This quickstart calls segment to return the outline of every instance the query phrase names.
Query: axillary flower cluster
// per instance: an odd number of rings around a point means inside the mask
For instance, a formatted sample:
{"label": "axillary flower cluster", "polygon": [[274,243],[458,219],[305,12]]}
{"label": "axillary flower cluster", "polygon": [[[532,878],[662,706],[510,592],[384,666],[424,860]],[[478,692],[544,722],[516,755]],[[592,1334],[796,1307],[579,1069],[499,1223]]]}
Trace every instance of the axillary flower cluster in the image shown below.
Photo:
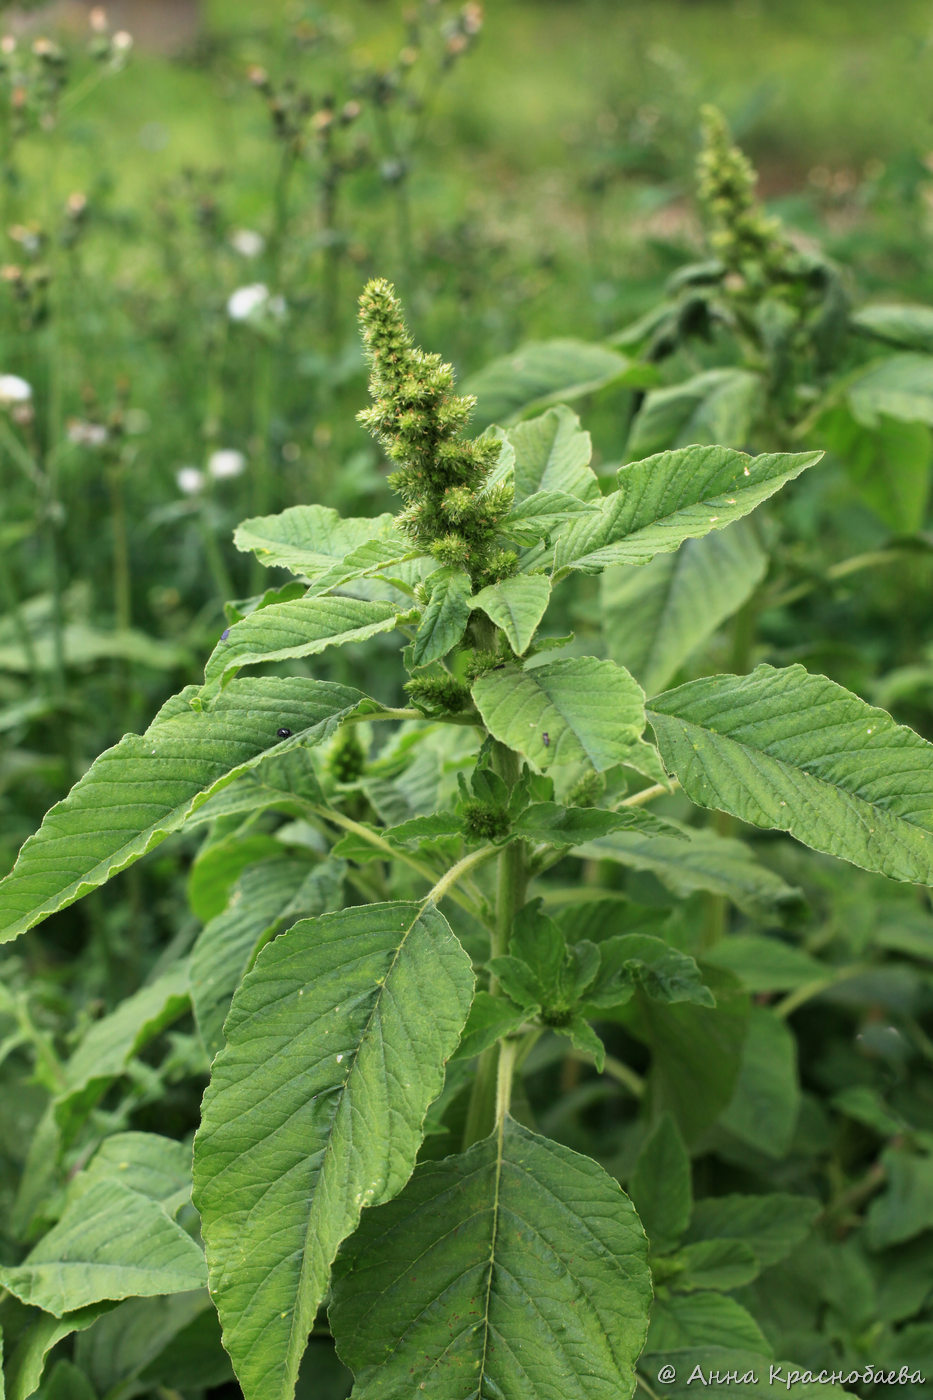
{"label": "axillary flower cluster", "polygon": [[404,323],[400,304],[389,283],[377,278],[368,283],[360,299],[360,318],[365,348],[371,367],[370,390],[374,403],[358,415],[397,467],[388,480],[406,504],[398,523],[415,544],[443,564],[463,568],[469,575],[475,590],[500,581],[516,572],[516,552],[498,543],[498,526],[512,505],[514,490],[511,484],[488,482],[502,446],[493,438],[467,439],[460,435],[476,402],[472,397],[453,393],[454,370],[438,356],[416,349]]}

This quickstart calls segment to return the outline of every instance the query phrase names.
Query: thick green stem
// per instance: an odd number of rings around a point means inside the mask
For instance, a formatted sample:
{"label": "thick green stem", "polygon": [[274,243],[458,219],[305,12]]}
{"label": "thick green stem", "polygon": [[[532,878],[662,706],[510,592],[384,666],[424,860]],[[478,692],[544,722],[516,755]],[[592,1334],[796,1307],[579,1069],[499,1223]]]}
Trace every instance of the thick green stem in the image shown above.
{"label": "thick green stem", "polygon": [[[464,1147],[489,1135],[497,1121],[498,1106],[504,1095],[507,1103],[514,1066],[514,1053],[505,1058],[507,1043],[500,1042],[481,1053],[468,1111],[464,1137]],[[491,959],[506,954],[515,917],[524,903],[528,879],[528,849],[525,841],[515,841],[503,848],[498,859],[496,910],[490,950]],[[493,753],[493,766],[510,791],[520,777],[520,761],[518,755],[503,745],[496,742]],[[498,993],[498,979],[491,973],[488,992],[494,996]],[[503,1086],[503,1075],[508,1078],[508,1090]]]}

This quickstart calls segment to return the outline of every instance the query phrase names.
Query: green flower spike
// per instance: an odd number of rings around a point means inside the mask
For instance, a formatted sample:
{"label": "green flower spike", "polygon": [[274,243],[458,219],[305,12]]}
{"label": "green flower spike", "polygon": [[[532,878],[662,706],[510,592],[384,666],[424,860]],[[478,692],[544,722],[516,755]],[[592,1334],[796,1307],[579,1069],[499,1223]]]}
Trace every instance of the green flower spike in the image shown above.
{"label": "green flower spike", "polygon": [[706,106],[701,110],[703,145],[697,164],[698,193],[711,227],[710,241],[714,250],[730,270],[745,273],[755,267],[767,277],[779,278],[786,274],[794,252],[778,220],[766,214],[756,196],[757,173],[745,154],[733,142],[726,119],[716,107]]}
{"label": "green flower spike", "polygon": [[497,543],[497,527],[512,505],[513,487],[503,484],[487,487],[488,476],[499,455],[500,445],[495,439],[468,439],[460,436],[476,400],[453,392],[454,370],[437,356],[414,347],[393,288],[383,278],[369,281],[360,299],[360,317],[366,354],[371,366],[370,390],[374,403],[358,415],[397,467],[388,480],[406,504],[398,523],[416,544],[444,564],[458,566],[469,572],[475,590],[514,574],[518,560],[514,552]]}

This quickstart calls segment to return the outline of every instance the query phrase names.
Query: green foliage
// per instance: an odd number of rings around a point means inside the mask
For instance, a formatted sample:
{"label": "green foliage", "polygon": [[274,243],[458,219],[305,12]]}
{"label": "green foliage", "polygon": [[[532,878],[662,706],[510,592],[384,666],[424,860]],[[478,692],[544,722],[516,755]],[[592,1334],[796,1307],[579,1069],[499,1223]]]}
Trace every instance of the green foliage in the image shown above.
{"label": "green foliage", "polygon": [[[882,1357],[923,1355],[925,1290],[913,1257],[932,1231],[930,1106],[916,1084],[928,1043],[930,906],[905,884],[931,884],[931,744],[838,681],[809,671],[753,627],[774,569],[785,568],[772,527],[741,520],[788,486],[791,511],[828,489],[798,431],[746,453],[762,403],[785,403],[788,382],[742,364],[641,404],[611,473],[566,405],[469,439],[470,406],[441,357],[417,350],[392,287],[380,278],[360,298],[374,404],[361,416],[384,448],[403,509],[367,519],[313,504],[253,515],[236,533],[239,549],[294,577],[230,606],[229,626],[206,659],[204,679],[166,702],[149,728],[102,753],[30,839],[0,889],[6,941],[48,918],[46,929],[11,950],[0,1006],[0,1072],[34,1082],[0,1117],[13,1148],[0,1173],[7,1393],[178,1394],[196,1400],[234,1376],[245,1400],[289,1400],[310,1386],[359,1397],[480,1395],[629,1397],[664,1365],[750,1372],[785,1354],[814,1370],[857,1367],[869,1325]],[[165,880],[188,858],[188,907],[159,956],[73,1026],[68,998],[34,988],[28,960],[55,949],[55,918],[81,898],[102,922],[98,958],[110,957],[105,885],[165,839]],[[793,357],[814,325],[807,271],[753,202],[750,173],[716,130],[716,213],[733,221],[729,269],[744,287],[712,283],[776,345],[777,302],[795,315],[783,347]],[[702,423],[729,441],[681,443],[686,423]],[[718,671],[719,629],[733,618],[729,669]],[[844,412],[867,413],[851,378]],[[631,461],[639,431],[657,453]],[[782,663],[750,667],[757,645]],[[815,1292],[801,1319],[802,1277]]]}

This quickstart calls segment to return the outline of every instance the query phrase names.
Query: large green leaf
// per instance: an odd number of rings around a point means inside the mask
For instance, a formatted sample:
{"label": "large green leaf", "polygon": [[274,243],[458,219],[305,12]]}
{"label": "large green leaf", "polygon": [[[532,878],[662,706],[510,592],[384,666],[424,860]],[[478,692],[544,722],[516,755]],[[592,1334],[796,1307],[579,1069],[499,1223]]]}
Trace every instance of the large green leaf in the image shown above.
{"label": "large green leaf", "polygon": [[933,745],[825,677],[808,674],[801,665],[778,669],[763,664],[748,676],[718,676],[690,682],[654,700],[649,712],[666,764],[676,774],[689,797],[700,805],[724,810],[756,826],[785,830],[805,844],[898,880],[933,883]]}
{"label": "large green leaf", "polygon": [[556,846],[577,846],[618,830],[634,830],[686,840],[686,836],[678,828],[640,807],[623,808],[616,811],[594,808],[564,807],[551,802],[532,803],[521,812],[512,823],[512,834]]}
{"label": "large green leaf", "polygon": [[548,606],[551,590],[550,579],[540,572],[516,575],[484,588],[471,599],[471,606],[484,612],[504,633],[514,651],[520,656],[526,651]]}
{"label": "large green leaf", "polygon": [[739,908],[759,918],[773,915],[776,909],[797,899],[798,893],[773,872],[756,860],[746,844],[710,830],[683,828],[676,839],[665,835],[649,835],[637,830],[616,832],[589,840],[576,849],[576,854],[590,860],[606,859],[652,875],[679,897],[684,898],[700,890],[720,895],[732,901]]}
{"label": "large green leaf", "polygon": [[[349,687],[303,678],[262,677],[233,680],[206,710],[191,708],[198,689],[191,687],[167,704],[143,736],[129,735],[99,757],[66,798],[48,812],[38,833],[25,842],[12,873],[0,882],[0,942],[14,938],[50,914],[70,904],[137,860],[183,823],[209,796],[263,760],[273,748],[282,753],[297,746],[318,743],[327,738],[340,718],[358,706],[363,697]],[[290,731],[288,738],[279,738],[279,729]]]}
{"label": "large green leaf", "polygon": [[40,1384],[48,1355],[58,1342],[72,1334],[87,1329],[101,1316],[113,1307],[113,1303],[105,1302],[63,1315],[60,1319],[49,1314],[36,1311],[35,1320],[22,1335],[10,1353],[5,1368],[7,1387],[6,1400],[26,1400],[33,1395]]}
{"label": "large green leaf", "polygon": [[441,658],[461,640],[469,618],[470,608],[471,578],[465,570],[452,566],[446,566],[434,572],[425,583],[431,592],[412,645],[412,664],[418,668]]}
{"label": "large green leaf", "polygon": [[749,1011],[747,999],[730,975],[704,968],[704,976],[715,995],[715,1008],[687,1002],[666,1003],[639,995],[625,1024],[651,1048],[650,1099],[654,1113],[670,1110],[685,1141],[692,1145],[713,1122],[732,1097],[740,1070]]}
{"label": "large green leaf", "polygon": [[205,682],[218,682],[231,670],[260,663],[316,655],[330,647],[363,641],[374,635],[395,628],[398,610],[387,602],[343,597],[306,597],[267,606],[233,625],[214,649],[205,669]]}
{"label": "large green leaf", "polygon": [[797,1048],[795,1039],[785,1022],[763,1006],[751,1006],[747,1033],[742,1053],[742,1063],[732,1097],[719,1121],[731,1134],[768,1156],[782,1158],[790,1148],[800,1108],[800,1091],[797,1073]]}
{"label": "large green leaf", "polygon": [[188,1144],[151,1132],[131,1131],[113,1134],[102,1143],[84,1170],[70,1180],[65,1204],[79,1199],[100,1181],[115,1181],[160,1204],[173,1217],[191,1194],[191,1150]]}
{"label": "large green leaf", "polygon": [[647,564],[606,570],[601,576],[602,620],[608,655],[631,671],[649,696],[659,693],[685,662],[745,602],[765,574],[768,561],[750,522],[740,521],[720,532],[687,541],[674,553],[659,554]]}
{"label": "large green leaf", "polygon": [[640,743],[644,725],[644,693],[626,670],[612,662],[583,656],[520,670],[512,665],[486,673],[474,683],[472,695],[489,731],[499,740],[524,756],[536,771],[543,772],[558,766],[586,761],[599,772],[627,761]]}
{"label": "large green leaf", "polygon": [[684,1296],[675,1294],[656,1301],[652,1314],[646,1354],[653,1357],[659,1354],[686,1353],[685,1362],[693,1366],[688,1360],[691,1350],[710,1345],[728,1351],[741,1349],[756,1353],[759,1360],[773,1354],[760,1329],[750,1314],[734,1300],[713,1292],[699,1292]]}
{"label": "large green leaf", "polygon": [[602,346],[575,340],[562,339],[528,343],[512,354],[497,359],[470,377],[463,386],[464,392],[477,396],[475,422],[481,427],[511,419],[521,413],[557,400],[569,400],[605,386],[634,369],[636,378],[644,382],[645,376],[643,367],[633,367],[630,360],[617,352]]}
{"label": "large green leaf", "polygon": [[690,1159],[675,1120],[666,1112],[659,1119],[640,1151],[633,1174],[628,1184],[631,1197],[647,1232],[653,1253],[657,1254],[674,1246],[684,1233],[690,1219],[693,1204]]}
{"label": "large green leaf", "polygon": [[338,1264],[330,1315],[340,1354],[355,1372],[358,1400],[406,1400],[423,1394],[436,1400],[467,1400],[481,1396],[510,1400],[625,1400],[634,1389],[634,1364],[644,1340],[650,1297],[645,1235],[632,1206],[615,1181],[595,1163],[506,1119],[501,1131],[458,1156],[420,1165],[401,1197],[366,1218]]}
{"label": "large green leaf", "polygon": [[[131,1299],[117,1305],[77,1339],[74,1358],[95,1385],[94,1395],[113,1396],[145,1393],[131,1381],[143,1371],[151,1377],[151,1366],[168,1347],[174,1352],[182,1346],[181,1334],[201,1319],[208,1320],[222,1364],[224,1358],[219,1337],[219,1328],[206,1288],[154,1299]],[[190,1370],[183,1383],[188,1387],[200,1389],[199,1378]],[[221,1373],[217,1381],[233,1380],[227,1360],[226,1374]],[[169,1400],[164,1391],[158,1400]]]}
{"label": "large green leaf", "polygon": [[857,419],[868,426],[875,426],[881,414],[911,422],[919,422],[933,425],[933,355],[902,353],[875,361],[849,378],[846,385],[848,401]]}
{"label": "large green leaf", "polygon": [[746,515],[788,482],[821,459],[822,453],[766,454],[753,457],[731,449],[714,446],[693,446],[668,451],[621,468],[618,473],[619,489],[601,501],[599,515],[586,516],[568,526],[556,543],[554,563],[555,571],[579,570],[594,573],[614,564],[642,564],[658,554],[676,550],[686,539],[702,537]]}
{"label": "large green leaf", "polygon": [[600,494],[598,481],[589,464],[592,456],[592,445],[590,434],[581,428],[578,416],[563,404],[532,420],[518,425],[510,430],[508,440],[514,452],[515,499],[517,503],[542,492],[561,491],[586,502],[598,501]]}
{"label": "large green leaf", "polygon": [[189,1004],[187,960],[171,967],[152,982],[145,985],[119,1005],[113,1012],[93,1023],[64,1067],[63,1084],[54,1104],[56,1120],[64,1127],[73,1119],[82,1117],[101,1096],[113,1079],[123,1074],[133,1057],[158,1034],[187,1011]]}
{"label": "large green leaf", "polygon": [[339,1245],[355,1228],[363,1208],[391,1198],[405,1184],[414,1164],[427,1108],[443,1087],[445,1062],[454,1051],[474,992],[471,963],[437,909],[419,904],[395,903],[357,907],[301,922],[266,947],[237,992],[225,1026],[226,1046],[215,1059],[195,1149],[195,1202],[201,1212],[215,1301],[229,1352],[247,1400],[287,1400],[293,1393],[298,1366]]}
{"label": "large green leaf", "polygon": [[727,447],[742,448],[748,441],[752,423],[762,396],[763,386],[761,377],[746,370],[727,368],[706,371],[676,385],[653,390],[647,394],[632,424],[626,447],[626,458],[633,460],[670,448],[696,443],[705,444],[717,443]]}
{"label": "large green leaf", "polygon": [[208,1056],[213,1058],[223,1044],[222,1028],[235,989],[249,965],[256,949],[289,920],[330,911],[341,892],[344,863],[334,859],[309,872],[307,860],[285,858],[260,864],[243,873],[227,908],[204,927],[192,951],[190,975],[192,1001],[198,1028]]}
{"label": "large green leaf", "polygon": [[878,304],[863,307],[851,315],[851,323],[857,330],[893,345],[912,351],[933,353],[933,308],[924,305],[904,304]]}
{"label": "large green leaf", "polygon": [[565,491],[537,491],[521,500],[498,525],[501,533],[523,545],[531,546],[572,519],[584,514],[592,514],[597,508],[595,502],[583,500]]}
{"label": "large green leaf", "polygon": [[267,566],[281,566],[312,580],[342,562],[349,554],[373,540],[401,542],[394,516],[388,513],[374,518],[343,518],[331,507],[314,504],[291,507],[277,515],[248,519],[239,526],[234,535],[234,542],[240,550],[254,552],[261,563]]}
{"label": "large green leaf", "polygon": [[201,1288],[207,1279],[204,1257],[198,1245],[157,1203],[112,1179],[99,1181],[68,1207],[58,1224],[42,1238],[19,1265],[0,1268],[0,1283],[18,1298],[58,1317],[100,1301],[172,1293]]}
{"label": "large green leaf", "polygon": [[767,1267],[781,1260],[807,1237],[820,1211],[820,1200],[799,1195],[776,1193],[759,1196],[740,1194],[706,1198],[696,1203],[686,1238],[690,1242],[723,1239],[738,1239],[750,1245],[763,1266]]}
{"label": "large green leaf", "polygon": [[933,460],[933,436],[927,423],[906,421],[881,413],[871,426],[857,420],[847,403],[837,403],[820,418],[818,432],[827,447],[839,456],[863,500],[896,533],[910,533],[920,529],[924,521],[930,490],[931,464]]}
{"label": "large green leaf", "polygon": [[922,1155],[902,1146],[891,1146],[883,1153],[882,1160],[885,1176],[885,1188],[870,1204],[866,1218],[868,1241],[872,1249],[881,1249],[914,1237],[933,1228],[933,1155]]}

